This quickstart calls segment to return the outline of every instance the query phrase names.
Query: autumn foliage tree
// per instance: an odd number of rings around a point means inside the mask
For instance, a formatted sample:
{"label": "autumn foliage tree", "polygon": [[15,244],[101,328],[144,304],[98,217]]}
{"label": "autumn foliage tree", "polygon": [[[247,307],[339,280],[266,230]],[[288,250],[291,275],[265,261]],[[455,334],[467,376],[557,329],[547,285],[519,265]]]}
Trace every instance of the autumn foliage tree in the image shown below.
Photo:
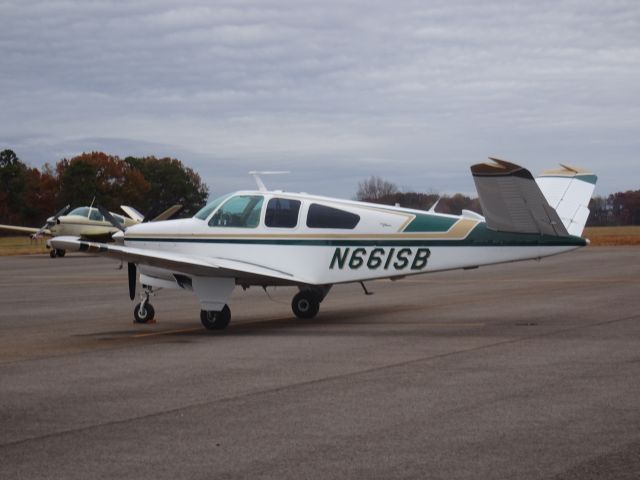
{"label": "autumn foliage tree", "polygon": [[481,207],[478,199],[469,197],[458,193],[451,196],[432,193],[412,192],[403,192],[394,184],[379,177],[373,176],[368,179],[359,183],[356,195],[356,199],[362,201],[391,205],[398,205],[407,208],[426,210],[430,208],[437,202],[437,211],[441,213],[460,214],[463,209],[466,209],[481,213]]}
{"label": "autumn foliage tree", "polygon": [[137,206],[144,202],[151,187],[140,171],[117,157],[100,152],[92,152],[79,155],[69,160],[63,159],[56,164],[56,170],[60,185],[60,199],[63,204],[69,204],[73,206],[88,205],[93,202],[113,211],[118,210],[121,204],[129,204],[133,206]]}
{"label": "autumn foliage tree", "polygon": [[198,174],[177,159],[148,157],[137,158],[128,156],[124,161],[118,157],[100,152],[84,153],[75,157],[58,161],[54,167],[47,164],[41,169],[30,168],[21,161],[13,151],[8,149],[0,152],[0,223],[34,226],[39,226],[51,215],[67,204],[75,207],[92,204],[101,205],[112,211],[119,211],[120,204],[130,205],[150,217],[177,203],[183,205],[182,216],[192,215],[206,203],[209,191]]}
{"label": "autumn foliage tree", "polygon": [[166,157],[158,159],[152,156],[148,157],[127,157],[124,161],[128,166],[140,172],[149,185],[149,189],[146,196],[138,204],[148,216],[154,216],[173,205],[177,203],[183,205],[181,216],[192,216],[205,204],[208,196],[208,189],[197,173],[190,168],[184,166],[180,160]]}

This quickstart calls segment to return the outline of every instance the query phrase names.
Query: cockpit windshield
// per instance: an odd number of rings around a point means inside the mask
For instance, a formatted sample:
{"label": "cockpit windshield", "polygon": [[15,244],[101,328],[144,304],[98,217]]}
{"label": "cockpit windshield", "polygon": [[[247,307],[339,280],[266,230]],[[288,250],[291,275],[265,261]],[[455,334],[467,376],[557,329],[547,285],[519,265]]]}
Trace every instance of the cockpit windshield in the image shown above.
{"label": "cockpit windshield", "polygon": [[231,198],[222,205],[215,213],[208,222],[209,226],[216,227],[225,227],[254,228],[258,226],[260,218],[263,201],[263,197],[259,195],[238,195]]}
{"label": "cockpit windshield", "polygon": [[89,207],[79,207],[66,214],[69,215],[73,215],[77,216],[88,217],[89,215]]}
{"label": "cockpit windshield", "polygon": [[[66,215],[72,215],[84,217],[89,219],[93,221],[105,222],[106,220],[97,208],[89,207],[79,207],[71,211]],[[112,214],[120,223],[124,223],[125,220],[123,216],[116,214]]]}
{"label": "cockpit windshield", "polygon": [[225,200],[230,196],[228,194],[217,198],[208,204],[200,210],[193,217],[202,220],[206,220],[215,209]]}

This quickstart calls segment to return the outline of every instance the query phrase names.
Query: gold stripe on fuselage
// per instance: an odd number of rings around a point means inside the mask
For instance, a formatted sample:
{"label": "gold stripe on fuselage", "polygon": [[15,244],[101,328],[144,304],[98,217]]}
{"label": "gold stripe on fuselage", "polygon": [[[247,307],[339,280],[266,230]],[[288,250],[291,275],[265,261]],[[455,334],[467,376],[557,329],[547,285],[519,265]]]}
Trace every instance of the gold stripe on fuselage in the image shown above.
{"label": "gold stripe on fuselage", "polygon": [[382,234],[343,234],[337,233],[319,234],[315,233],[309,234],[256,233],[250,234],[221,233],[203,234],[186,234],[176,233],[154,234],[135,234],[131,236],[137,239],[172,238],[181,239],[192,238],[215,239],[246,239],[250,238],[257,239],[387,239],[391,240],[396,239],[429,239],[460,240],[465,239],[480,222],[474,219],[462,218],[457,221],[447,232],[422,232]]}

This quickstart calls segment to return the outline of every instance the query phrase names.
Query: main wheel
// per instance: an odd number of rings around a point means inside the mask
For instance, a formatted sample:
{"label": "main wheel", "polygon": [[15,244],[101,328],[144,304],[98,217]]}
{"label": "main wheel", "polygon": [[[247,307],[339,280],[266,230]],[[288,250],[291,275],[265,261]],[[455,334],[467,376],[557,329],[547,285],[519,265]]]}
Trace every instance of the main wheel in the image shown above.
{"label": "main wheel", "polygon": [[52,249],[54,248],[50,249],[49,254],[51,258],[56,258],[57,256],[57,249]]}
{"label": "main wheel", "polygon": [[151,322],[154,318],[155,312],[153,306],[147,302],[141,310],[140,307],[140,303],[137,304],[134,309],[134,317],[136,323],[147,323]]}
{"label": "main wheel", "polygon": [[310,319],[316,316],[319,310],[320,301],[317,294],[311,291],[301,291],[295,295],[292,301],[292,309],[296,317],[303,319]]}
{"label": "main wheel", "polygon": [[66,250],[62,249],[57,249],[56,252],[58,257],[64,257],[66,253]]}
{"label": "main wheel", "polygon": [[221,311],[209,311],[201,310],[200,316],[202,325],[206,328],[210,330],[222,330],[226,328],[230,322],[231,317],[231,313],[229,308],[226,304]]}

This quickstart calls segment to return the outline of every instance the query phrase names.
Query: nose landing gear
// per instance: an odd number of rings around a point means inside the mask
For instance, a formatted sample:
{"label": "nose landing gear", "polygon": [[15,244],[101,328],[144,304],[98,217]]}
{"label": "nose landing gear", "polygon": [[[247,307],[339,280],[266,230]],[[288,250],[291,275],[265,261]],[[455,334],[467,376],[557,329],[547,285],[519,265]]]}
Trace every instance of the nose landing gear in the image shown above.
{"label": "nose landing gear", "polygon": [[62,257],[64,257],[66,253],[66,250],[62,249],[52,249],[54,248],[50,249],[49,254],[51,258]]}
{"label": "nose landing gear", "polygon": [[142,301],[135,306],[134,311],[134,323],[141,323],[146,324],[151,323],[155,323],[154,320],[155,311],[153,307],[149,302],[149,298],[153,293],[153,288],[147,285],[143,285],[144,291],[141,295]]}

